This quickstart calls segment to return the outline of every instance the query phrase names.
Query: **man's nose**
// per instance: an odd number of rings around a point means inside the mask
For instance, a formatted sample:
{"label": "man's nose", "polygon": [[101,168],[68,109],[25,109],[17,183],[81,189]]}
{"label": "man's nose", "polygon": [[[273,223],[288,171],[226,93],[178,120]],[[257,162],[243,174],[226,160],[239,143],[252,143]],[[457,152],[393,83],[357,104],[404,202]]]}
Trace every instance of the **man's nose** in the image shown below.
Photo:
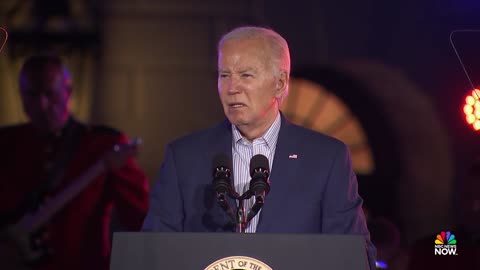
{"label": "man's nose", "polygon": [[227,90],[228,94],[234,94],[239,93],[241,92],[240,88],[239,81],[235,76],[232,76],[229,80],[228,84],[227,85]]}

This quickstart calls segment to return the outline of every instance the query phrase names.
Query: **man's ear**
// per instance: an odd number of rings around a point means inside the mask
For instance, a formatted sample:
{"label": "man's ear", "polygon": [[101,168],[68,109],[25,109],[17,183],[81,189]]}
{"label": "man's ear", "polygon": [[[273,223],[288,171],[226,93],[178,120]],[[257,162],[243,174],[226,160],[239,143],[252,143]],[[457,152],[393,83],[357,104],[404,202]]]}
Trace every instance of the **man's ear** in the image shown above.
{"label": "man's ear", "polygon": [[284,94],[287,89],[287,88],[289,81],[289,77],[287,73],[288,72],[281,70],[283,71],[280,71],[279,75],[276,79],[276,90],[275,94],[276,98],[280,98],[285,95]]}

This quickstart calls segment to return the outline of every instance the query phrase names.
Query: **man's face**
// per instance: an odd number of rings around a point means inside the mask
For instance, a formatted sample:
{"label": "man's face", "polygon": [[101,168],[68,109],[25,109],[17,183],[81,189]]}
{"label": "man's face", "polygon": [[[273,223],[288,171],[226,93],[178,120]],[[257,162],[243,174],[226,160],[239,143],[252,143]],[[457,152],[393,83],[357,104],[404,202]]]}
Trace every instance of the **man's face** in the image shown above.
{"label": "man's face", "polygon": [[64,78],[61,69],[48,68],[41,72],[25,71],[20,78],[20,84],[21,96],[24,109],[32,124],[38,129],[43,132],[57,132],[64,126],[69,116],[68,102],[71,90]]}
{"label": "man's face", "polygon": [[268,128],[275,118],[278,111],[278,105],[277,98],[280,98],[285,90],[286,80],[286,76],[275,76],[273,66],[266,51],[265,45],[259,40],[228,40],[219,48],[218,65],[218,89],[220,97],[226,117],[243,132],[263,133],[257,135],[261,136]]}

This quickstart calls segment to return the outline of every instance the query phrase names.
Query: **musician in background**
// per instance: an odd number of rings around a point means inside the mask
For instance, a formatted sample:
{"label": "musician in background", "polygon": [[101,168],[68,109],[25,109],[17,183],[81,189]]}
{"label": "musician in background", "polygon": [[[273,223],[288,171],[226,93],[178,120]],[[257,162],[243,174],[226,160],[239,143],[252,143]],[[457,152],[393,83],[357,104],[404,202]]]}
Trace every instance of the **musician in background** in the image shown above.
{"label": "musician in background", "polygon": [[[110,224],[113,206],[121,224],[128,230],[139,230],[148,209],[148,196],[149,186],[146,176],[133,160],[137,150],[137,144],[130,144],[125,135],[113,129],[102,126],[92,126],[81,123],[72,116],[69,110],[69,101],[72,91],[72,82],[68,71],[58,56],[41,55],[28,58],[21,69],[19,81],[23,106],[30,123],[0,128],[0,197],[2,201],[0,205],[0,225],[4,232],[22,219],[26,213],[35,217],[35,213],[47,213],[47,220],[35,228],[31,235],[34,250],[45,252],[45,256],[41,256],[32,261],[33,269],[108,269],[110,252]],[[44,209],[60,208],[52,214]],[[85,187],[77,188],[86,182]],[[0,269],[4,266],[0,261]]]}

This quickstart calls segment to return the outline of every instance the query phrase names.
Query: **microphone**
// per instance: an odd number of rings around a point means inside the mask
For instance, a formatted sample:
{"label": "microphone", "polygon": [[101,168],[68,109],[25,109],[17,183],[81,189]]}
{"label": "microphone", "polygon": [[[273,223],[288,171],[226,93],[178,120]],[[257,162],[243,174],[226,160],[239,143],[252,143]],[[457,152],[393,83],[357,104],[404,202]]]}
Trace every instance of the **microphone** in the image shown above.
{"label": "microphone", "polygon": [[250,185],[250,191],[255,197],[255,203],[259,203],[263,205],[265,197],[270,190],[269,177],[270,173],[269,162],[267,158],[264,155],[258,154],[253,156],[250,162],[250,174],[251,178]]}
{"label": "microphone", "polygon": [[249,196],[254,195],[255,199],[255,202],[251,208],[247,216],[247,223],[260,211],[264,204],[266,194],[270,191],[269,176],[270,172],[268,159],[263,155],[259,154],[254,156],[253,156],[250,162],[250,172],[251,178],[250,185]]}
{"label": "microphone", "polygon": [[227,195],[234,196],[236,195],[232,187],[231,182],[232,170],[233,164],[231,158],[225,154],[222,153],[215,156],[212,163],[213,171],[213,187],[216,194],[217,201],[220,206],[227,214],[233,222],[237,221],[234,213],[227,198]]}
{"label": "microphone", "polygon": [[232,193],[232,189],[231,181],[232,169],[232,161],[230,157],[223,153],[221,154],[217,154],[214,158],[212,163],[213,177],[213,187],[217,196],[217,200],[221,203],[226,201],[226,196]]}

